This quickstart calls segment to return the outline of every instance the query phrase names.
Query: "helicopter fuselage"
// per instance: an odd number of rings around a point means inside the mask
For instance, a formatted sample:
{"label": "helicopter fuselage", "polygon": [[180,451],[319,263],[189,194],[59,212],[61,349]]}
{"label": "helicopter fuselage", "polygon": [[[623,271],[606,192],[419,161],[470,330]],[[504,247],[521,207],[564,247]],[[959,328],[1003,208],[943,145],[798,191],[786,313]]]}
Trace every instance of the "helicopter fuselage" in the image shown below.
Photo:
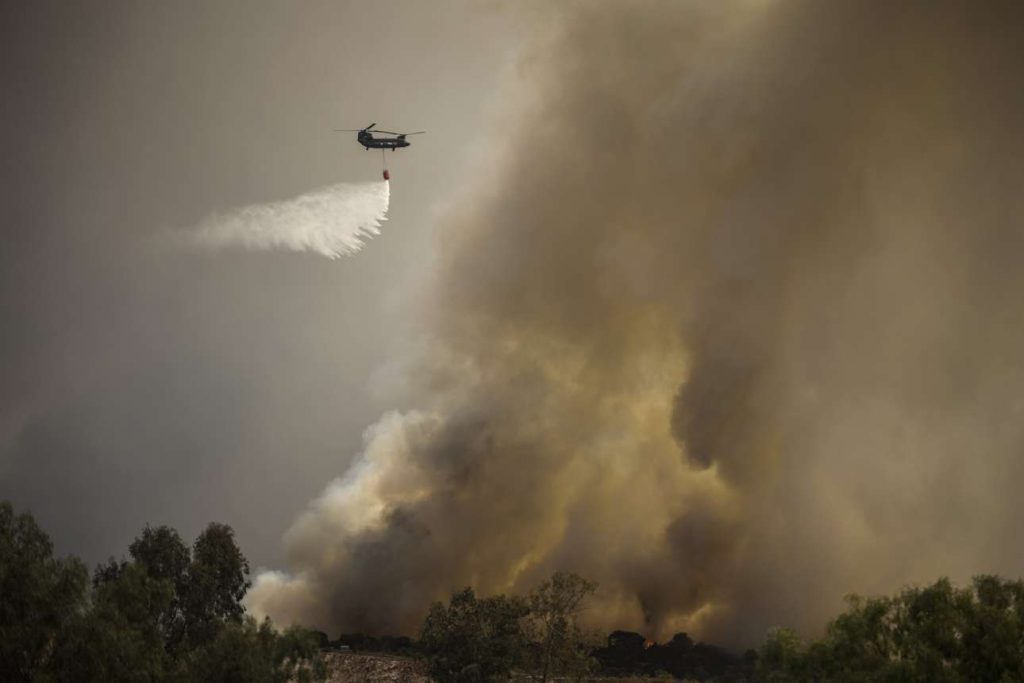
{"label": "helicopter fuselage", "polygon": [[366,131],[361,131],[357,137],[357,141],[367,149],[396,149],[410,146],[410,142],[406,140],[404,135],[388,138],[376,138],[370,133]]}

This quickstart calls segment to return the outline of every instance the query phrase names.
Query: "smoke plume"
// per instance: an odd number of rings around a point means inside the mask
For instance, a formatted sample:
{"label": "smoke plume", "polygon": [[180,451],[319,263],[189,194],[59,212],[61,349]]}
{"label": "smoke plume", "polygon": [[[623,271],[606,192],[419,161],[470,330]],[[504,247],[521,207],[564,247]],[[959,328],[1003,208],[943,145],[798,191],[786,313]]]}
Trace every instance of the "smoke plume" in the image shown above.
{"label": "smoke plume", "polygon": [[330,630],[415,633],[429,603],[466,584],[485,593],[526,590],[555,569],[573,570],[602,584],[590,617],[595,626],[633,628],[662,637],[680,629],[731,644],[754,644],[772,624],[817,631],[847,592],[883,592],[945,574],[960,580],[977,571],[1021,573],[1019,486],[1024,482],[1024,287],[1022,214],[1024,102],[1016,67],[1024,62],[1019,4],[724,1],[698,2],[583,2],[534,7],[535,40],[524,48],[510,95],[508,146],[495,151],[494,173],[443,220],[436,273],[421,303],[427,349],[406,364],[409,412],[389,414],[367,431],[365,451],[355,466],[312,502],[288,533],[289,571],[262,574],[250,596],[250,608],[286,622],[298,619]]}
{"label": "smoke plume", "polygon": [[389,202],[389,182],[358,184],[342,183],[317,190],[289,200],[251,205],[221,214],[214,214],[203,220],[191,237],[191,243],[202,248],[216,249],[233,246],[262,251],[273,250],[306,251],[318,253],[332,259],[360,251],[366,239],[379,234],[379,226],[385,220]]}

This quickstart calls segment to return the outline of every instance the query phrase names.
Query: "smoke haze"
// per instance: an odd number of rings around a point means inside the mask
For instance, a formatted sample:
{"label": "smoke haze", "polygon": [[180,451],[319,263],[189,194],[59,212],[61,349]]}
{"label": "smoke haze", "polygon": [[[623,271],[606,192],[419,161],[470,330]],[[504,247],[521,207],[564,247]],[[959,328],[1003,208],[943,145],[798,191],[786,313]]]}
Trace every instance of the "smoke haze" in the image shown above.
{"label": "smoke haze", "polygon": [[484,593],[526,590],[555,569],[571,570],[601,582],[593,625],[636,628],[662,638],[678,629],[731,644],[751,644],[775,623],[817,631],[847,592],[881,592],[946,574],[960,580],[980,571],[1020,575],[1024,561],[1018,493],[1024,481],[1024,230],[1020,228],[1024,118],[1021,13],[1012,3],[750,2],[581,2],[531,8],[532,41],[522,50],[502,127],[510,129],[487,175],[443,219],[434,274],[420,301],[419,321],[431,342],[404,363],[395,403],[416,409],[389,413],[366,432],[363,455],[313,502],[287,533],[288,571],[261,574],[249,597],[253,611],[340,631],[415,632],[429,603],[466,584]]}
{"label": "smoke haze", "polygon": [[[376,394],[376,374],[411,337],[405,303],[431,262],[434,206],[467,178],[466,166],[502,72],[519,39],[511,16],[455,0],[361,3],[309,0],[300,9],[274,0],[214,0],[198,3],[157,3],[116,0],[85,4],[40,0],[29,3],[0,3],[0,79],[6,92],[0,112],[0,206],[4,207],[0,230],[0,498],[32,513],[52,538],[57,554],[74,553],[91,565],[122,554],[144,524],[168,524],[193,538],[212,520],[230,524],[252,566],[283,566],[281,539],[300,509],[359,453],[362,431],[395,403]],[[211,257],[179,245],[206,216],[237,207],[299,196],[312,189],[380,180],[382,156],[331,130],[364,126],[374,120],[393,130],[429,130],[409,149],[387,154],[396,189],[381,233],[358,257],[340,262],[307,255],[224,248]]]}
{"label": "smoke haze", "polygon": [[365,239],[380,234],[379,226],[385,220],[389,201],[389,182],[358,184],[342,183],[305,194],[291,200],[252,205],[208,217],[195,229],[190,243],[203,248],[216,249],[231,246],[238,246],[254,250],[268,250],[311,251],[333,259],[343,255],[350,255],[361,249]]}

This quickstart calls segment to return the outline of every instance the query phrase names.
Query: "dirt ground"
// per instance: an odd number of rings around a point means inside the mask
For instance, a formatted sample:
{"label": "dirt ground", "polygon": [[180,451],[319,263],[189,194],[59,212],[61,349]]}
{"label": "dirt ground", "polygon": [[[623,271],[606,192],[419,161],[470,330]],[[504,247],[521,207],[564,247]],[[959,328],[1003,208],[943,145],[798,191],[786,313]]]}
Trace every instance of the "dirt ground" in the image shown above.
{"label": "dirt ground", "polygon": [[[412,658],[379,654],[373,654],[346,652],[324,652],[323,656],[328,670],[327,681],[333,683],[434,683],[423,671],[423,663]],[[613,682],[617,683],[650,682],[658,680],[649,678],[625,678],[587,677],[584,683]],[[532,680],[528,675],[516,674],[511,679],[517,683]],[[554,678],[551,683],[570,683],[570,679]]]}
{"label": "dirt ground", "polygon": [[422,672],[422,663],[410,658],[384,655],[343,652],[327,652],[323,654],[328,673],[327,680],[331,683],[430,683],[431,679]]}

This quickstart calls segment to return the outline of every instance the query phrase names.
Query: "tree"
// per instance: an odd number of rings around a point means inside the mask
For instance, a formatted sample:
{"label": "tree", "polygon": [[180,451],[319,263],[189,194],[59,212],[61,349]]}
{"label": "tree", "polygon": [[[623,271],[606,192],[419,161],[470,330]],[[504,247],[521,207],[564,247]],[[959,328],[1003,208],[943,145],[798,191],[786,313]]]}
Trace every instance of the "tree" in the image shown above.
{"label": "tree", "polygon": [[30,681],[47,660],[54,646],[68,626],[85,608],[88,573],[83,563],[76,558],[58,559],[53,558],[51,541],[29,514],[15,515],[11,504],[0,501],[0,681]]}
{"label": "tree", "polygon": [[535,653],[542,683],[548,681],[550,675],[557,673],[571,675],[579,679],[592,668],[593,661],[589,653],[595,644],[592,638],[588,638],[578,625],[578,618],[583,602],[596,588],[596,584],[572,573],[556,572],[552,577],[532,592],[528,600],[533,633],[537,646]]}
{"label": "tree", "polygon": [[[326,635],[320,632],[293,625],[278,635],[274,651],[274,665],[285,676],[284,680],[289,682],[304,683],[324,680],[326,676],[326,667],[320,655],[320,649],[323,645]],[[268,617],[264,622],[267,626],[272,627]]]}
{"label": "tree", "polygon": [[189,660],[186,679],[211,683],[305,683],[325,680],[326,670],[319,655],[317,638],[312,632],[293,627],[282,634],[276,633],[268,619],[258,625],[253,618],[247,617],[238,621],[230,621],[221,628],[214,639],[197,650]]}
{"label": "tree", "polygon": [[98,589],[102,584],[117,580],[130,564],[124,560],[120,560],[110,557],[106,563],[98,565],[94,570],[92,582],[94,588]]}
{"label": "tree", "polygon": [[188,579],[188,572],[191,560],[190,550],[176,530],[167,526],[151,527],[147,524],[140,535],[129,546],[129,553],[133,560],[144,568],[151,578],[170,580],[177,592],[183,592]]}
{"label": "tree", "polygon": [[[181,647],[186,633],[186,623],[184,611],[184,601],[189,592],[190,584],[189,570],[191,562],[191,552],[176,530],[164,525],[153,528],[147,524],[140,535],[129,546],[129,553],[135,565],[141,568],[152,580],[168,582],[172,589],[172,599],[163,606],[156,618],[169,652],[174,653]],[[116,574],[115,565],[112,560],[105,573]],[[96,582],[106,568],[100,567],[96,573]]]}
{"label": "tree", "polygon": [[944,578],[925,588],[907,588],[894,597],[863,598],[855,595],[847,599],[848,609],[829,624],[823,639],[804,646],[792,631],[774,631],[761,649],[757,667],[763,679],[771,681],[1005,681],[1024,679],[1024,581],[1005,581],[993,576],[978,576],[970,588],[959,588]]}
{"label": "tree", "polygon": [[971,625],[963,635],[964,655],[963,674],[971,680],[996,680],[1002,677],[1024,680],[1024,581],[1006,581],[996,576],[982,575],[974,578],[973,587],[977,600]]}
{"label": "tree", "polygon": [[87,593],[88,572],[79,559],[54,560],[50,540],[28,514],[15,515],[10,504],[0,501],[0,681],[266,681],[272,683],[323,680],[326,673],[318,652],[319,636],[296,627],[278,634],[268,620],[260,625],[245,617],[241,601],[248,587],[249,565],[236,545],[231,527],[212,523],[196,541],[192,552],[170,527],[145,528],[129,549],[131,560],[112,560],[96,568],[91,593]]}
{"label": "tree", "polygon": [[526,635],[523,622],[529,611],[525,600],[501,595],[478,600],[472,588],[467,588],[452,595],[448,606],[438,602],[431,606],[421,634],[421,643],[427,655],[430,674],[441,683],[490,681],[507,677],[514,667],[521,663],[526,645]]}
{"label": "tree", "polygon": [[200,644],[214,637],[220,624],[224,622],[240,623],[245,610],[241,602],[250,585],[248,563],[235,542],[233,529],[225,524],[211,523],[195,541],[181,600],[187,637],[193,645]]}
{"label": "tree", "polygon": [[785,683],[800,680],[800,675],[805,655],[805,645],[794,630],[786,628],[775,628],[770,631],[765,643],[760,648],[757,659],[757,667],[762,679],[770,683]]}
{"label": "tree", "polygon": [[101,582],[94,591],[92,609],[76,618],[54,650],[46,671],[59,681],[153,681],[166,679],[174,671],[174,661],[167,650],[165,633],[161,620],[169,611],[174,600],[174,586],[170,580],[152,578],[140,564],[128,563],[117,577]]}

